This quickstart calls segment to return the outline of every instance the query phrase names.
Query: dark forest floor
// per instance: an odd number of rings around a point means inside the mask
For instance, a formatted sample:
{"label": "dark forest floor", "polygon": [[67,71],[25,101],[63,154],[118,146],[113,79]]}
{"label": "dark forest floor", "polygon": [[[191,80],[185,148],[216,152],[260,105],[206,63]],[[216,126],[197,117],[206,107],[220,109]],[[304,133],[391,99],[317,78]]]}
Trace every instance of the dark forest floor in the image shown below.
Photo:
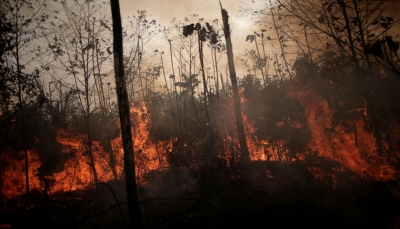
{"label": "dark forest floor", "polygon": [[[319,178],[307,173],[299,173],[293,176],[286,175],[269,178],[259,170],[252,170],[245,179],[231,173],[212,172],[201,177],[190,171],[177,169],[173,171],[169,170],[159,171],[150,175],[150,184],[139,188],[142,214],[145,228],[372,228],[388,228],[394,216],[400,209],[400,203],[392,197],[387,183],[374,182],[357,179],[354,175],[347,172],[337,173],[335,180],[329,177]],[[53,195],[49,201],[44,201],[40,192],[33,192],[28,196],[11,199],[0,207],[0,225],[9,225],[13,228],[123,228],[128,216],[124,190],[124,184],[109,181],[108,186],[104,185],[68,194]],[[121,210],[117,206],[114,197],[121,203]]]}

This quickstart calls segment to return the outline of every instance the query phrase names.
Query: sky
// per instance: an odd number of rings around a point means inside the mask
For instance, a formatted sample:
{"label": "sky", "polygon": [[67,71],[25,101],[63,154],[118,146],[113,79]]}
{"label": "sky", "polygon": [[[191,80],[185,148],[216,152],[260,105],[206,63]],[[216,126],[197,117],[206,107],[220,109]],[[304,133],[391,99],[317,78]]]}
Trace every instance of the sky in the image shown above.
{"label": "sky", "polygon": [[[183,21],[184,18],[192,14],[197,14],[199,18],[203,18],[207,21],[211,21],[217,18],[222,24],[222,20],[219,2],[218,0],[149,0],[145,1],[139,0],[120,0],[120,5],[122,17],[135,14],[137,10],[146,10],[148,19],[154,19],[163,26],[168,27],[172,25],[170,22],[174,17],[179,21]],[[238,55],[246,49],[248,45],[245,41],[247,35],[252,34],[256,28],[254,25],[254,19],[250,16],[242,16],[240,11],[244,8],[250,8],[262,9],[265,5],[264,1],[241,0],[243,1],[227,0],[221,0],[222,6],[227,10],[230,17],[229,20],[232,31],[232,36],[234,49],[234,54]]]}
{"label": "sky", "polygon": [[[204,18],[206,22],[218,19],[221,24],[222,22],[219,0],[120,0],[121,13],[123,18],[127,18],[128,16],[137,15],[137,10],[146,10],[147,21],[154,19],[163,27],[172,27],[171,21],[174,17],[178,21],[183,21],[185,17],[189,17],[193,14],[197,14],[199,18]],[[255,49],[254,43],[246,42],[246,37],[256,31],[260,33],[262,27],[255,25],[255,22],[260,19],[249,13],[246,13],[248,9],[262,10],[269,6],[269,0],[221,0],[222,5],[228,12],[230,17],[229,20],[232,33],[233,49],[235,61],[235,65],[238,77],[242,77],[247,73],[248,67],[244,66],[238,59],[244,54],[246,50],[250,50]],[[153,38],[153,47],[148,47],[149,52],[152,48],[169,53],[169,45],[167,39]],[[279,48],[270,42],[266,44],[266,53],[281,53]],[[221,60],[221,64],[218,65],[221,71],[225,69],[226,60]],[[172,68],[168,63],[164,63],[168,75]],[[271,35],[271,37],[275,36],[274,31],[267,31],[266,36]]]}

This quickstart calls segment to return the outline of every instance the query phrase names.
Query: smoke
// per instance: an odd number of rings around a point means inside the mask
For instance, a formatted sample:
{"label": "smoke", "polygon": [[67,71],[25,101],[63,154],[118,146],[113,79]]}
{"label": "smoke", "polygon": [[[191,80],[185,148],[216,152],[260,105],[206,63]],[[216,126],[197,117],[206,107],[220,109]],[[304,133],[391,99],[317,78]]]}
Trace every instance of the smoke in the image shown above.
{"label": "smoke", "polygon": [[141,195],[141,199],[146,199],[168,197],[179,197],[187,193],[193,192],[198,187],[198,181],[193,171],[189,169],[173,168],[169,168],[167,169],[161,169],[153,170],[146,174],[145,178],[148,182],[148,184],[144,186],[140,193]]}
{"label": "smoke", "polygon": [[64,170],[64,163],[68,156],[67,154],[63,153],[63,146],[58,142],[56,138],[57,134],[53,129],[45,135],[40,139],[40,141],[35,148],[40,158],[42,164],[38,170],[40,176],[50,176],[54,173],[60,172]]}

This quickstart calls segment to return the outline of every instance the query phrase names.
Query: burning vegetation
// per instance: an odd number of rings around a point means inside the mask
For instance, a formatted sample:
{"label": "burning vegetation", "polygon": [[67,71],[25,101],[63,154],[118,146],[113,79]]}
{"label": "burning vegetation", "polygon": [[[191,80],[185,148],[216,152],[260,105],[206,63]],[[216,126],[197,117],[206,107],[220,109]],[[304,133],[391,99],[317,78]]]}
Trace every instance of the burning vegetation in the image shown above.
{"label": "burning vegetation", "polygon": [[[227,78],[233,75],[221,59],[230,45],[225,45],[218,21],[206,22],[194,15],[164,32],[169,44],[169,50],[146,53],[144,43],[150,27],[157,31],[155,21],[147,22],[144,10],[129,23],[135,29],[123,38],[132,45],[125,59],[125,71],[130,104],[130,118],[139,197],[144,226],[150,228],[216,227],[268,227],[335,228],[351,226],[359,228],[396,228],[398,218],[400,181],[400,90],[399,43],[389,34],[394,26],[393,18],[380,16],[373,20],[341,0],[324,2],[320,7],[325,13],[313,19],[304,17],[299,9],[308,5],[282,4],[271,7],[271,31],[266,30],[247,36],[246,41],[254,42],[256,50],[249,51],[241,62],[250,69],[237,82],[238,101],[234,95],[235,82]],[[0,135],[0,228],[15,228],[27,226],[19,218],[37,225],[72,228],[123,228],[128,226],[123,144],[117,106],[104,70],[101,66],[112,52],[103,37],[110,28],[104,20],[89,17],[86,26],[86,44],[66,36],[67,32],[82,25],[61,23],[57,34],[67,43],[44,36],[50,47],[46,52],[52,55],[56,63],[48,63],[30,74],[1,64],[0,73],[5,84],[1,86]],[[0,54],[1,62],[8,63],[7,51],[19,59],[18,48],[6,37],[21,32],[10,23],[2,22],[0,43],[6,47]],[[53,74],[50,69],[63,67],[76,84],[60,79],[48,83],[48,92],[38,78]],[[305,30],[304,37],[295,38],[282,18],[289,14]],[[307,43],[320,30],[331,32],[322,47]],[[267,42],[275,42],[279,56],[266,53]],[[77,17],[70,12],[80,5],[69,5],[63,2],[68,17]],[[300,51],[292,58],[286,51],[288,46],[296,46]],[[19,13],[13,9],[0,8],[4,17]],[[239,105],[243,127],[242,134],[235,113]],[[94,15],[97,4],[87,1],[80,6],[87,6]],[[385,36],[375,39],[370,26]],[[39,21],[44,22],[49,19],[45,16]],[[332,31],[339,24],[344,27]],[[155,58],[160,64],[154,65]]]}

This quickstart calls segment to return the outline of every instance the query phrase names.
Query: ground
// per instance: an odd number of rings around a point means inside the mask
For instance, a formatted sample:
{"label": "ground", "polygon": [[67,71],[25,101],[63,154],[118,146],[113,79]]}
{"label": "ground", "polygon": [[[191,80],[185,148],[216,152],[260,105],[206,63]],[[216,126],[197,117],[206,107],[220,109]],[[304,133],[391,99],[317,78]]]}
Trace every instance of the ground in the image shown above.
{"label": "ground", "polygon": [[[389,228],[391,222],[400,209],[400,203],[391,195],[388,183],[363,180],[347,171],[338,172],[334,176],[317,177],[313,174],[302,172],[281,175],[281,171],[272,175],[259,168],[253,169],[245,175],[236,171],[212,171],[202,175],[195,171],[181,169],[157,171],[150,175],[148,184],[139,187],[142,215],[145,228],[337,228]],[[0,208],[0,224],[4,227],[11,224],[11,228],[25,228],[29,227],[52,228],[123,228],[128,222],[127,208],[123,184],[113,181],[83,190],[69,193],[53,194],[48,201],[43,200],[41,193],[33,191],[30,195],[10,200]]]}

